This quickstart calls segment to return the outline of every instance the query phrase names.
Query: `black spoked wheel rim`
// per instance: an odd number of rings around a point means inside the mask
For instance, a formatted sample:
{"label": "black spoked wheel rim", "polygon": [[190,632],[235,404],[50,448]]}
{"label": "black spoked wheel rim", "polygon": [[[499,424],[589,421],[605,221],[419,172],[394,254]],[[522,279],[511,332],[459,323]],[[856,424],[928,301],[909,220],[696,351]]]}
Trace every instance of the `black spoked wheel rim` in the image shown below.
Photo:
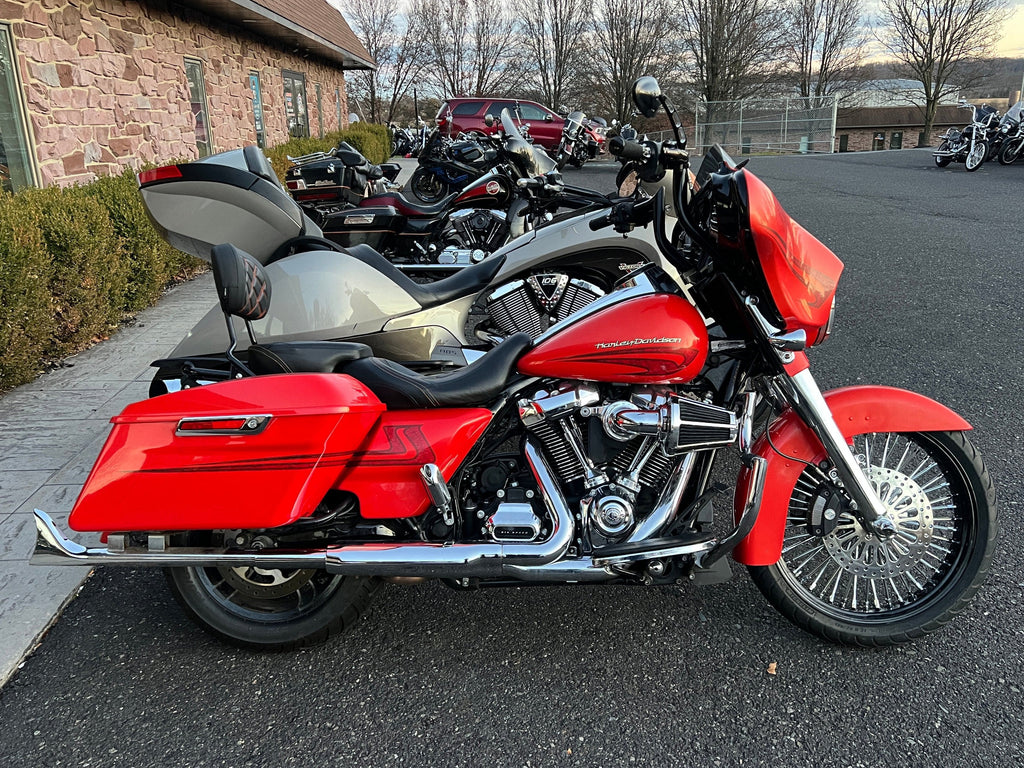
{"label": "black spoked wheel rim", "polygon": [[195,568],[198,584],[224,612],[250,622],[269,625],[292,622],[315,613],[338,591],[345,577],[318,569],[289,570],[248,567],[231,568],[223,567]]}
{"label": "black spoked wheel rim", "polygon": [[885,433],[856,437],[853,447],[899,533],[885,543],[866,533],[850,512],[841,514],[834,531],[822,537],[807,532],[807,512],[815,490],[825,479],[821,471],[809,466],[799,478],[790,506],[783,546],[783,554],[777,566],[780,576],[810,609],[839,621],[858,625],[887,624],[916,616],[942,600],[950,590],[955,590],[973,552],[978,533],[978,506],[962,468],[938,442],[921,433],[907,434]]}

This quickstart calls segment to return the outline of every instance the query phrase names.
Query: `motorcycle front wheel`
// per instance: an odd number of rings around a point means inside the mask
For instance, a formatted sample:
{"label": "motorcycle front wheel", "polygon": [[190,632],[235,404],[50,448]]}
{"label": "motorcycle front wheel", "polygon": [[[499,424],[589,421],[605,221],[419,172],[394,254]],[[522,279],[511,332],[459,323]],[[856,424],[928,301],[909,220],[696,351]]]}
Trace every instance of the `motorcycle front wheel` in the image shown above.
{"label": "motorcycle front wheel", "polygon": [[438,175],[423,168],[418,168],[414,173],[409,183],[410,188],[415,196],[425,203],[434,203],[443,198],[447,192],[447,185],[439,179]]}
{"label": "motorcycle front wheel", "polygon": [[[952,161],[952,157],[948,156],[932,156],[937,167],[943,168],[949,165]],[[938,146],[938,151],[949,151],[949,141],[944,141]]]}
{"label": "motorcycle front wheel", "polygon": [[1020,140],[1009,140],[1004,143],[997,158],[999,163],[1003,165],[1011,165],[1019,158],[1024,147],[1024,139]]}
{"label": "motorcycle front wheel", "polygon": [[827,478],[816,466],[808,466],[798,480],[790,502],[781,558],[775,565],[749,567],[754,583],[777,609],[799,627],[828,640],[866,647],[903,644],[939,629],[966,609],[990,569],[997,530],[994,485],[976,449],[961,432],[873,434],[855,437],[854,450],[898,531],[891,539],[881,540],[864,530],[850,511],[839,514],[834,529],[821,536],[808,531],[808,518],[817,501],[828,497]]}
{"label": "motorcycle front wheel", "polygon": [[978,170],[983,164],[988,154],[988,142],[984,140],[975,143],[968,153],[965,159],[965,167],[968,172],[972,172]]}
{"label": "motorcycle front wheel", "polygon": [[191,619],[207,632],[232,645],[259,651],[285,651],[318,644],[349,628],[369,606],[381,585],[379,579],[331,574],[319,569],[284,570],[249,567],[189,567],[166,569],[167,580],[173,595]]}

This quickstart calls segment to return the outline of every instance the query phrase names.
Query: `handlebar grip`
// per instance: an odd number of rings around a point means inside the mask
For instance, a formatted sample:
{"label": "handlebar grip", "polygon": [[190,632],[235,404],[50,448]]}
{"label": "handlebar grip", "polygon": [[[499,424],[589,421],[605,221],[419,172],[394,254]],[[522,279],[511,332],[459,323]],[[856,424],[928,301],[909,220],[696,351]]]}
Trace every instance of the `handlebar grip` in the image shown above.
{"label": "handlebar grip", "polygon": [[641,161],[647,159],[647,148],[643,145],[633,141],[624,140],[621,136],[616,136],[609,140],[608,148],[610,153],[627,160],[634,160]]}
{"label": "handlebar grip", "polygon": [[604,215],[590,221],[589,228],[594,231],[605,228],[611,225],[610,216]]}

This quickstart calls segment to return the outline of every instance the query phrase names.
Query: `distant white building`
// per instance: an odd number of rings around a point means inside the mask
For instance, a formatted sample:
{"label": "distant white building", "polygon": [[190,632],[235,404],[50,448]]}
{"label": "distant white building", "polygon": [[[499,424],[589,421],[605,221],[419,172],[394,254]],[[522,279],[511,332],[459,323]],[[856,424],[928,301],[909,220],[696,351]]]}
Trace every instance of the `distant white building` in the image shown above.
{"label": "distant white building", "polygon": [[[866,81],[842,101],[844,106],[868,108],[919,105],[924,104],[924,92],[920,82],[912,79],[881,79]],[[958,87],[940,100],[939,105],[956,105],[960,97],[960,91]]]}

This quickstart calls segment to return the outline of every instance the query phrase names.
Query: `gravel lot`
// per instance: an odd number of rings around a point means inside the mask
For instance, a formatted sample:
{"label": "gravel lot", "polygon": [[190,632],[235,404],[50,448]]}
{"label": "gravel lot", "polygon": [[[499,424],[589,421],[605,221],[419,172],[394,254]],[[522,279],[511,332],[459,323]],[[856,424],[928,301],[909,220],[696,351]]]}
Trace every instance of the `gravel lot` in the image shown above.
{"label": "gravel lot", "polygon": [[[771,186],[789,212],[846,261],[834,337],[811,358],[822,387],[867,381],[915,389],[954,407],[976,426],[975,438],[997,482],[1003,527],[993,576],[969,612],[943,631],[906,648],[867,652],[829,645],[797,630],[772,610],[741,571],[728,584],[681,590],[615,587],[528,588],[460,594],[438,585],[387,589],[367,618],[348,635],[316,650],[268,657],[237,651],[212,641],[184,617],[156,572],[106,570],[94,576],[15,678],[0,693],[0,761],[6,766],[275,766],[279,765],[710,766],[1005,766],[1024,758],[1021,523],[1022,455],[1018,414],[1024,367],[1020,223],[1024,166],[936,169],[925,150],[812,157],[751,159],[750,168]],[[602,189],[610,187],[614,168],[596,163],[566,177]]]}

